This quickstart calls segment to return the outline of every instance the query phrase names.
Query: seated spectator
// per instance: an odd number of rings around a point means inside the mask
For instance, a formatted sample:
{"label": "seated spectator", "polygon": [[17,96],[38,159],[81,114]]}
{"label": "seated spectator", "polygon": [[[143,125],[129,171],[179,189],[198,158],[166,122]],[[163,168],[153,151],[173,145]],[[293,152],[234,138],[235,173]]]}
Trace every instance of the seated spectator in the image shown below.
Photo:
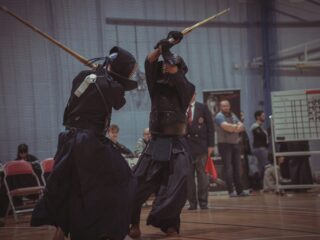
{"label": "seated spectator", "polygon": [[119,150],[121,154],[125,157],[129,158],[134,157],[134,155],[131,150],[126,147],[118,142],[119,128],[119,126],[115,124],[111,124],[107,132],[107,138],[110,139],[113,144],[114,147]]}
{"label": "seated spectator", "polygon": [[28,145],[24,143],[21,143],[23,144],[18,145],[17,154],[16,160],[24,160],[31,163],[34,171],[38,177],[39,180],[42,185],[42,181],[41,176],[42,172],[41,167],[38,161],[37,157],[36,157],[28,152]]}
{"label": "seated spectator", "polygon": [[283,182],[283,179],[280,172],[280,165],[284,163],[285,160],[284,157],[277,157],[277,162],[276,166],[275,166],[272,164],[267,164],[265,167],[263,182],[263,192],[274,191],[276,190],[276,180],[275,169],[276,167],[277,174],[279,179],[279,183]]}
{"label": "seated spectator", "polygon": [[[8,204],[8,199],[6,194],[6,190],[4,186],[3,177],[4,179],[4,173],[1,171],[0,172],[0,227],[3,227],[5,225],[4,220],[5,215]],[[2,170],[2,166],[0,164],[0,171],[1,169]]]}
{"label": "seated spectator", "polygon": [[[309,161],[309,157],[308,151],[310,151],[309,141],[293,141],[291,142],[284,142],[280,143],[279,150],[281,152],[298,152],[302,151],[307,153],[305,155],[295,156],[290,156],[286,157],[285,166],[281,168],[281,172],[283,173],[284,177],[291,179],[291,184],[297,185],[302,184],[308,185],[309,184],[313,184],[312,173]],[[296,191],[298,192],[301,191],[302,189]]]}
{"label": "seated spectator", "polygon": [[138,139],[136,148],[134,152],[137,157],[139,157],[145,148],[149,141],[151,137],[151,135],[149,129],[150,128],[145,128],[143,132],[143,137]]}
{"label": "seated spectator", "polygon": [[28,149],[28,145],[23,143],[23,144],[18,145],[17,154],[16,160],[24,160],[29,162],[33,162],[39,160],[33,155],[29,154]]}
{"label": "seated spectator", "polygon": [[[38,178],[41,184],[41,173],[42,173],[40,165],[35,156],[29,154],[28,149],[28,144],[20,144],[17,149],[17,153],[16,160],[24,160],[31,163],[34,171]],[[32,176],[28,175],[20,175],[18,176],[9,176],[6,178],[8,185],[10,189],[14,189],[23,187],[36,186],[38,182]],[[4,175],[2,174],[1,178],[0,187],[0,219],[4,218],[8,207],[9,202],[6,189],[3,180]],[[15,196],[17,197],[13,197],[14,205],[18,206],[23,204],[23,200],[22,197]],[[33,200],[38,199],[38,195],[30,195],[26,198]],[[0,226],[2,225],[0,220]]]}

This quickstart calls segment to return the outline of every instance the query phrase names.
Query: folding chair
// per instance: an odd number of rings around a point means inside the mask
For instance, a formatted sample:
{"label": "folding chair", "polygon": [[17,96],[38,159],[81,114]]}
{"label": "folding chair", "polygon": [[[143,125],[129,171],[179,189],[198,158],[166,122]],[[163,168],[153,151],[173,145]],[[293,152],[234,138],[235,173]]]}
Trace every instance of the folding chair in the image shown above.
{"label": "folding chair", "polygon": [[42,170],[42,180],[44,184],[45,185],[49,176],[53,169],[54,163],[54,159],[52,158],[48,158],[41,161],[40,165]]}
{"label": "folding chair", "polygon": [[[38,199],[42,198],[43,190],[43,186],[41,186],[39,180],[37,176],[34,172],[31,163],[23,160],[15,160],[6,163],[3,168],[4,172],[4,183],[7,191],[9,202],[8,209],[7,207],[6,218],[9,213],[10,209],[12,209],[15,221],[18,222],[18,214],[32,211],[35,204],[35,201],[28,201],[22,200],[23,205],[19,206],[14,205],[13,197],[19,197],[23,198],[32,195],[38,195]],[[7,181],[9,177],[12,178],[23,175],[31,176],[35,179],[36,186],[32,186],[22,187],[11,189]]]}

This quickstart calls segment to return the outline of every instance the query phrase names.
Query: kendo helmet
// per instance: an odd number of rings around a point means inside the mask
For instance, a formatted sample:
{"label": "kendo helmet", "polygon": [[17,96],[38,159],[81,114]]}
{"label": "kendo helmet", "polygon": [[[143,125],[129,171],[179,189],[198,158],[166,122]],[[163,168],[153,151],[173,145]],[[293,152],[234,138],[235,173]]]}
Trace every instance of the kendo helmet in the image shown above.
{"label": "kendo helmet", "polygon": [[108,56],[106,57],[95,58],[90,60],[91,62],[95,62],[100,60],[104,60],[104,63],[99,65],[95,71],[96,74],[99,75],[109,74],[113,79],[117,81],[123,86],[125,91],[129,91],[135,89],[138,85],[136,80],[138,71],[138,66],[135,58],[131,53],[124,49],[117,46],[114,46],[110,51]]}
{"label": "kendo helmet", "polygon": [[113,78],[121,84],[122,84],[125,90],[127,91],[135,89],[138,85],[136,79],[137,75],[138,67],[136,60],[133,55],[124,49],[116,46],[110,50],[109,55],[109,60],[108,64],[110,64],[111,68],[108,72]]}

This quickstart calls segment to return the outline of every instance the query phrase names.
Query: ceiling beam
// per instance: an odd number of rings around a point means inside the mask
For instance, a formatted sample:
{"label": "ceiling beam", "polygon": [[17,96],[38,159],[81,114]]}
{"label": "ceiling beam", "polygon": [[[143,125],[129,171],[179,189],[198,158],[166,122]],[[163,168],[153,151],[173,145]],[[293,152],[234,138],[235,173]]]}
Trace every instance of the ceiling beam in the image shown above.
{"label": "ceiling beam", "polygon": [[[180,27],[184,28],[191,25],[196,24],[197,20],[193,21],[175,20],[164,20],[142,19],[118,18],[106,18],[105,20],[106,24],[112,25],[135,26],[141,26],[164,27]],[[261,21],[249,22],[245,22],[217,21],[208,23],[203,27],[208,28],[216,28],[220,27],[231,28],[244,28],[257,27],[261,27]],[[315,27],[320,28],[320,21],[293,22],[286,21],[288,22],[282,22],[272,23],[268,26],[280,28],[292,28],[311,27]]]}

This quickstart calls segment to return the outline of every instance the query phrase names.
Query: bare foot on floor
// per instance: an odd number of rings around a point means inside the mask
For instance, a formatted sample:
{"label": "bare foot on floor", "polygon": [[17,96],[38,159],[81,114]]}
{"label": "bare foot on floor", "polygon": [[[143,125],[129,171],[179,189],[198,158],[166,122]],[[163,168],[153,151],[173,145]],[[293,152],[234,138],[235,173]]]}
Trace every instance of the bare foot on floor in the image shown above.
{"label": "bare foot on floor", "polygon": [[64,240],[65,238],[64,239],[64,234],[62,230],[58,227],[56,230],[55,234],[52,240]]}
{"label": "bare foot on floor", "polygon": [[140,238],[141,234],[141,232],[139,224],[135,224],[133,225],[132,225],[130,229],[129,236],[132,238]]}
{"label": "bare foot on floor", "polygon": [[176,229],[172,228],[168,228],[166,231],[167,238],[168,237],[178,237],[179,235]]}

